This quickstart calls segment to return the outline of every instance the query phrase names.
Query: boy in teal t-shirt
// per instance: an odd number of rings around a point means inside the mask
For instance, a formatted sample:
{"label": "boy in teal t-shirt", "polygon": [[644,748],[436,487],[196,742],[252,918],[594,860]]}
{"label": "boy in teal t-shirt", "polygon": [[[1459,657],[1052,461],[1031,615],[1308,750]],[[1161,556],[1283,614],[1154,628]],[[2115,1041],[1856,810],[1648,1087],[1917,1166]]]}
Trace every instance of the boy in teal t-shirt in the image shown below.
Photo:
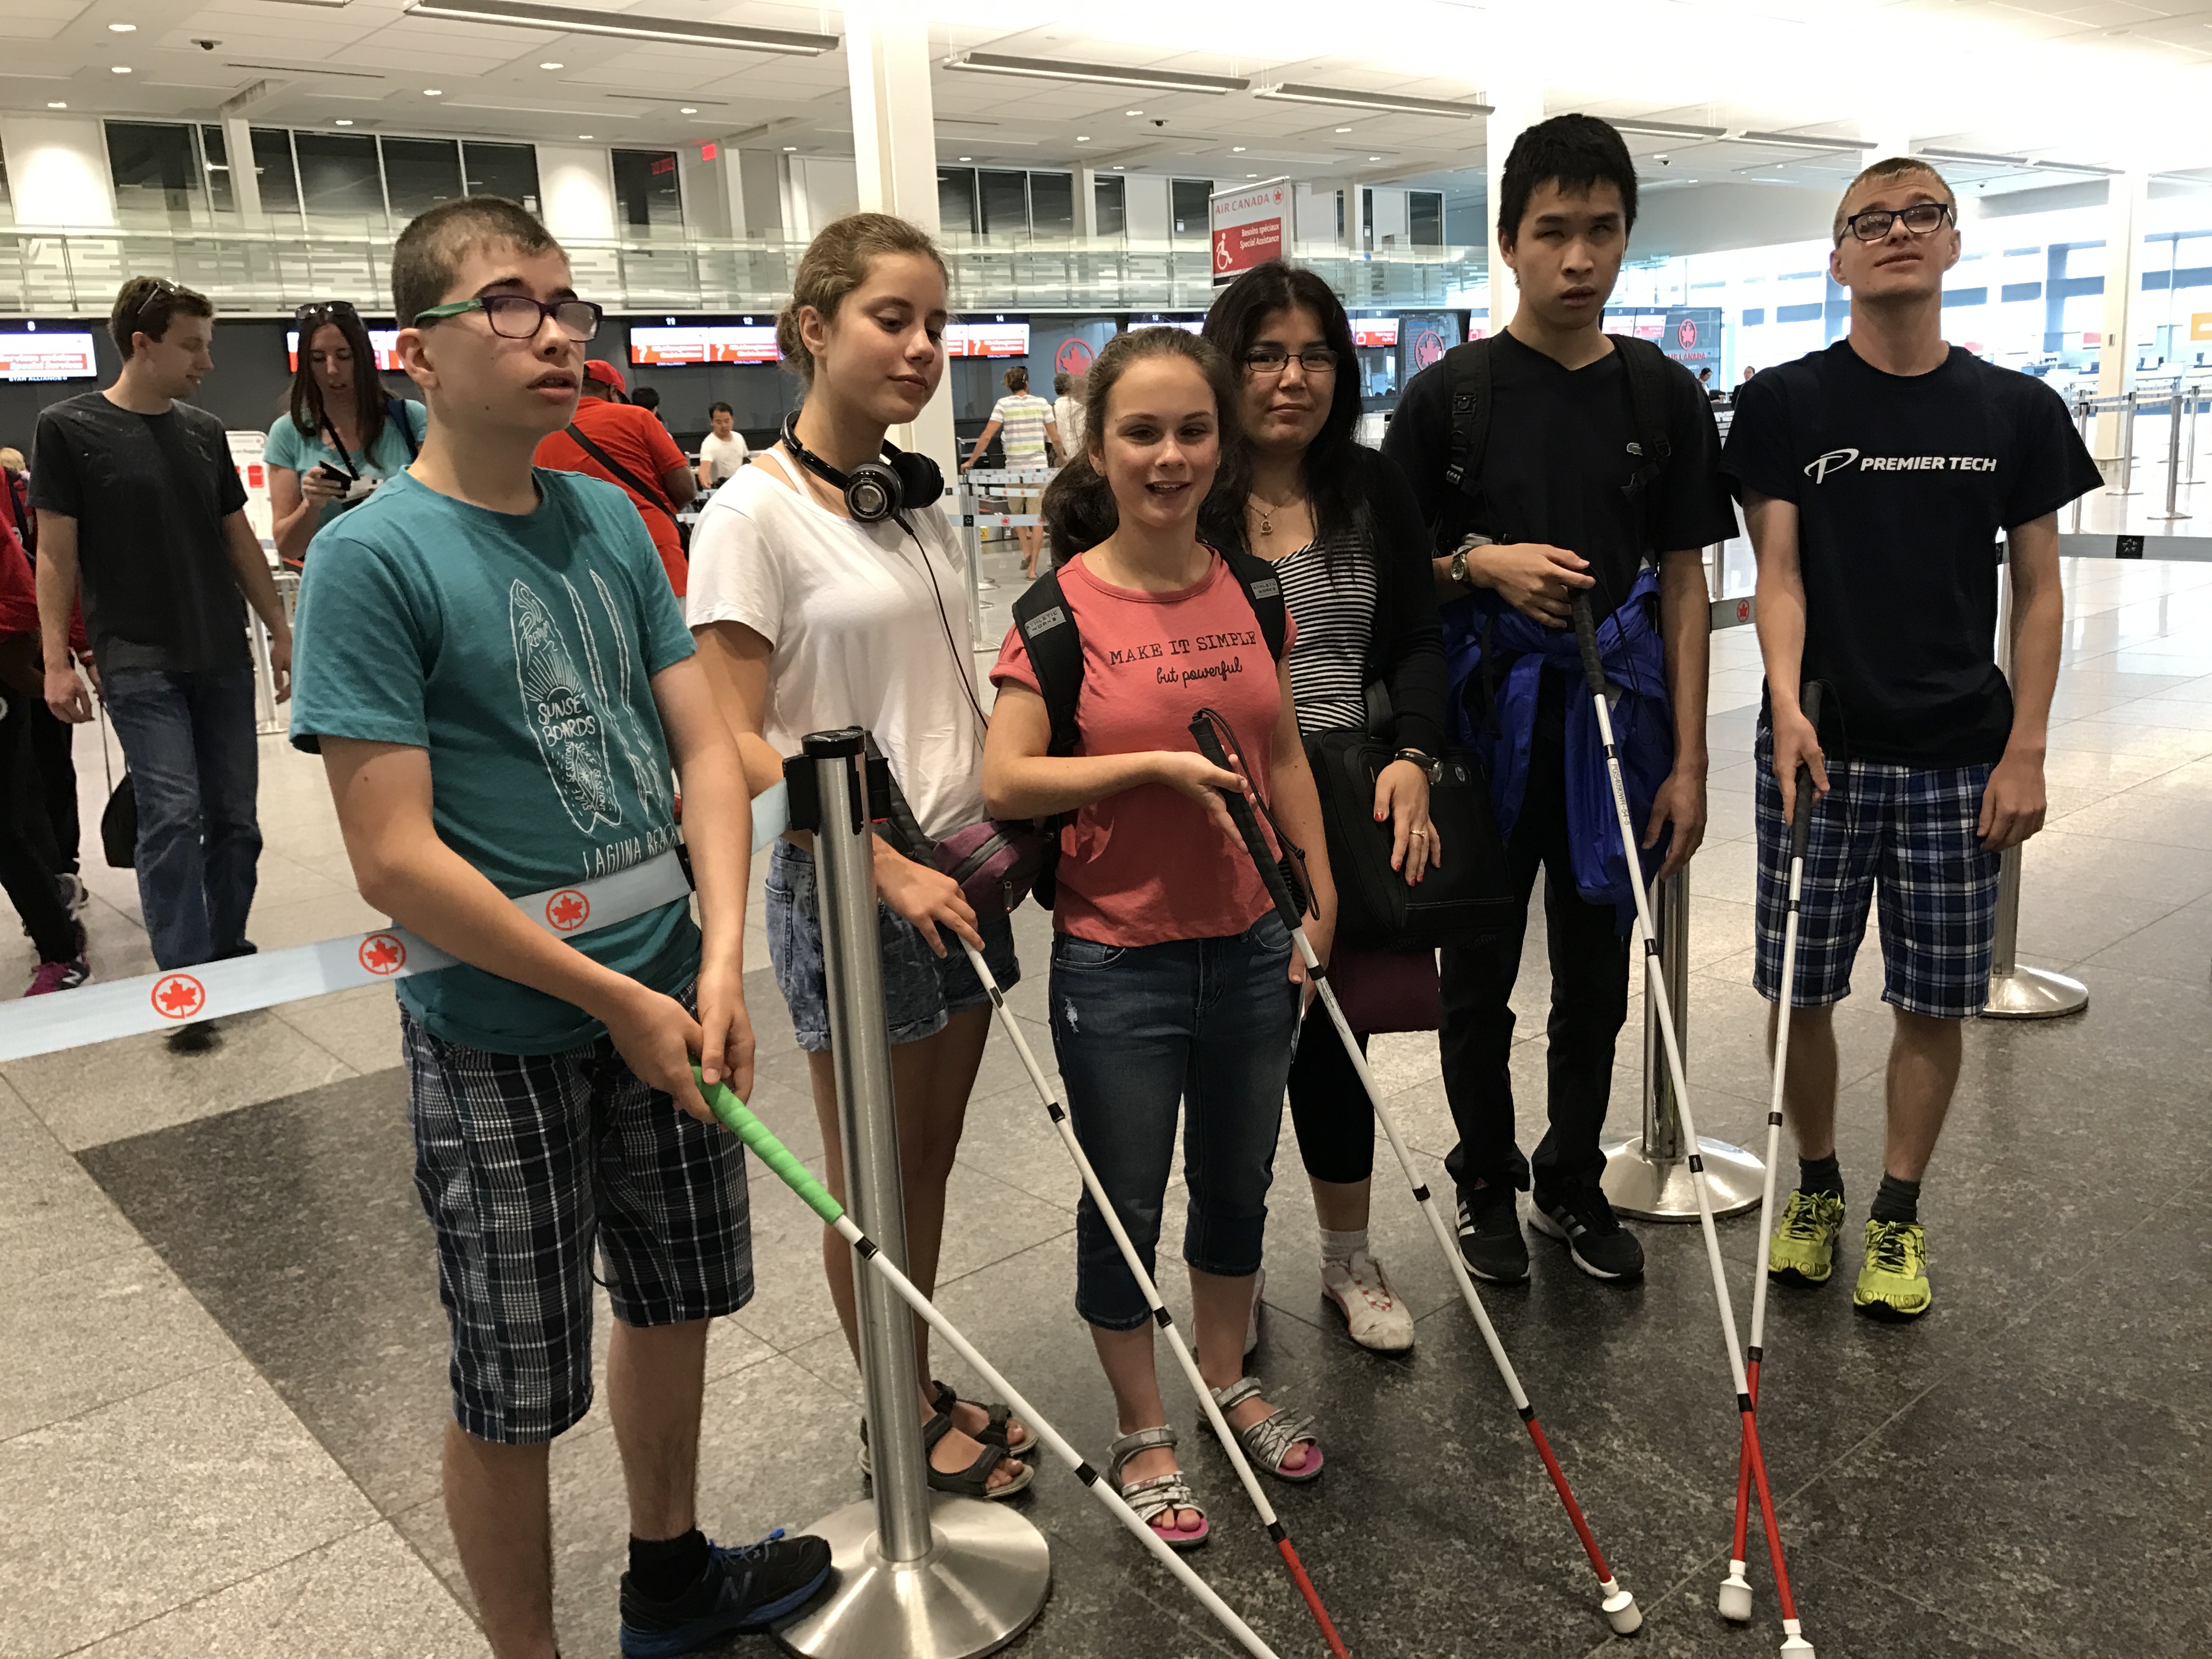
{"label": "boy in teal t-shirt", "polygon": [[[597,1242],[616,1318],[611,1408],[628,1481],[631,1537],[620,1603],[625,1655],[679,1654],[784,1617],[827,1583],[829,1547],[805,1536],[726,1552],[698,1531],[693,1498],[708,1321],[744,1306],[753,1289],[743,1148],[714,1121],[690,1072],[750,1089],[754,1042],[743,1000],[741,951],[750,819],[742,770],[651,544],[625,495],[604,482],[532,467],[538,440],[569,422],[599,308],[574,297],[565,253],[522,208],[483,197],[449,203],[413,221],[396,245],[392,276],[402,358],[434,417],[416,464],[316,537],[301,592],[292,741],[322,755],[362,894],[461,964],[399,984],[419,1190],[438,1243],[454,1405],[443,1458],[448,1516],[496,1659],[552,1656],[548,1444],[586,1413],[592,1396],[592,1246]],[[586,889],[562,915],[587,908],[589,883],[673,856],[678,838],[672,765],[681,786],[702,926],[681,898],[615,925],[558,937],[512,901],[544,890]]]}

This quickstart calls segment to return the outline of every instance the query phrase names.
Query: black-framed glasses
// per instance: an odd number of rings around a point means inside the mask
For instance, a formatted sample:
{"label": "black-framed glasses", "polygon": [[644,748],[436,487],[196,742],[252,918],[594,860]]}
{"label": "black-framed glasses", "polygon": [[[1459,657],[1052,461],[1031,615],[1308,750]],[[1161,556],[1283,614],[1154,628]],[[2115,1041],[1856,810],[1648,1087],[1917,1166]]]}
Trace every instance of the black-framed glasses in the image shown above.
{"label": "black-framed glasses", "polygon": [[1847,216],[1844,223],[1850,236],[1863,242],[1876,242],[1887,237],[1894,223],[1901,219],[1909,233],[1917,235],[1932,234],[1954,216],[1949,204],[1923,201],[1899,210],[1868,209]]}
{"label": "black-framed glasses", "polygon": [[550,317],[565,337],[574,343],[586,343],[593,338],[605,313],[602,306],[577,299],[542,301],[524,295],[496,294],[446,303],[416,313],[412,325],[418,327],[480,308],[485,313],[494,333],[509,339],[531,339],[538,334],[546,319]]}
{"label": "black-framed glasses", "polygon": [[305,325],[316,319],[329,319],[342,317],[357,317],[356,308],[350,303],[341,299],[329,301],[311,302],[300,306],[295,312],[295,323]]}
{"label": "black-framed glasses", "polygon": [[1297,353],[1290,353],[1279,345],[1263,344],[1248,349],[1241,360],[1248,371],[1257,375],[1277,376],[1282,374],[1294,356],[1308,375],[1334,372],[1339,362],[1338,354],[1328,347],[1310,347]]}

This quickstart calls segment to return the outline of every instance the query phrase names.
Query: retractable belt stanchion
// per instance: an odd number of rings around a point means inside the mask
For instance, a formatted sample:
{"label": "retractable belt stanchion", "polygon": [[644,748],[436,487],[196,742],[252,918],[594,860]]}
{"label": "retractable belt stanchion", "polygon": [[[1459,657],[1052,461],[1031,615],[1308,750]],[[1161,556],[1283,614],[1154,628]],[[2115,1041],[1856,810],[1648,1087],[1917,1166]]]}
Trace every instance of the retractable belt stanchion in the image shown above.
{"label": "retractable belt stanchion", "polygon": [[[2076,399],[2075,413],[2077,430],[2086,448],[2090,446],[2093,437],[2094,404],[2088,397],[2081,397]],[[2084,495],[2077,494],[2072,504],[2071,531],[2075,533],[2081,532]]]}
{"label": "retractable belt stanchion", "polygon": [[813,830],[832,1049],[848,1194],[854,1217],[838,1229],[851,1239],[862,1228],[873,1243],[861,1254],[878,1271],[856,1273],[860,1351],[866,1402],[874,1499],[840,1508],[809,1528],[829,1540],[840,1576],[835,1592],[777,1632],[799,1654],[838,1659],[964,1659],[996,1651],[1036,1618],[1050,1587],[1050,1558],[1044,1538],[1030,1522],[999,1503],[930,1493],[919,1419],[920,1391],[912,1321],[890,1273],[905,1261],[903,1212],[888,1031],[884,1012],[872,834],[864,781],[864,734],[855,729],[811,734],[786,769],[794,827]]}
{"label": "retractable belt stanchion", "polygon": [[2105,493],[2112,496],[2127,497],[2139,494],[2132,487],[2131,474],[2135,441],[2135,428],[2137,399],[2136,392],[2131,390],[2123,394],[2119,413],[2119,453],[2117,458],[2121,470],[2117,485],[2108,488]]}
{"label": "retractable belt stanchion", "polygon": [[[2018,915],[2020,902],[2023,848],[2017,843],[2002,853],[1989,996],[1982,1015],[1990,1018],[2048,1018],[2081,1012],[2088,1005],[2088,989],[2081,981],[2056,971],[2021,963],[2017,959]],[[2009,681],[2013,659],[2013,595],[2009,573],[2000,565],[1998,614],[1996,649],[1997,667]]]}
{"label": "retractable belt stanchion", "polygon": [[[1614,1209],[1638,1218],[1658,1221],[1696,1221],[1699,1213],[1685,1143],[1680,1107],[1666,1064],[1659,1002],[1647,984],[1644,1002],[1643,1092],[1644,1123],[1640,1137],[1607,1145],[1601,1188]],[[1687,1056],[1689,890],[1686,868],[1667,878],[1651,893],[1661,957],[1678,1050]],[[1698,1141],[1717,1216],[1734,1216],[1759,1203],[1764,1172],[1760,1160],[1745,1149],[1705,1136]]]}
{"label": "retractable belt stanchion", "polygon": [[2170,403],[2168,452],[2165,510],[2161,514],[2151,515],[2152,521],[2172,522],[2189,519],[2191,515],[2177,509],[2178,489],[2180,481],[2184,396],[2178,383]]}

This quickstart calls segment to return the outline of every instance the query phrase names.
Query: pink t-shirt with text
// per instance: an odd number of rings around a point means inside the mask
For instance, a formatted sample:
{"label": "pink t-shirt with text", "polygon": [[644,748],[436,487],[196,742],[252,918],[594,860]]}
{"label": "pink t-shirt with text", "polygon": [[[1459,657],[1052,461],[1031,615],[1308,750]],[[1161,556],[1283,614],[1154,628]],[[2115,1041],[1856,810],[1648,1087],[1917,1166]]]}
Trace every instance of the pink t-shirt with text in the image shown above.
{"label": "pink t-shirt with text", "polygon": [[[1085,675],[1078,708],[1081,755],[1097,756],[1165,750],[1197,752],[1188,722],[1201,706],[1224,714],[1241,739],[1255,783],[1266,793],[1273,731],[1282,710],[1277,670],[1250,605],[1226,563],[1217,555],[1202,580],[1178,592],[1149,593],[1109,586],[1092,574],[1080,555],[1060,570],[1061,591],[1083,641]],[[1270,898],[1241,842],[1215,829],[1200,805],[1164,784],[1146,784],[1083,807],[1063,831],[1054,923],[1059,931],[1103,944],[1129,946],[1242,933],[1271,908]],[[1019,631],[1010,629],[991,674],[994,683],[1039,690]]]}

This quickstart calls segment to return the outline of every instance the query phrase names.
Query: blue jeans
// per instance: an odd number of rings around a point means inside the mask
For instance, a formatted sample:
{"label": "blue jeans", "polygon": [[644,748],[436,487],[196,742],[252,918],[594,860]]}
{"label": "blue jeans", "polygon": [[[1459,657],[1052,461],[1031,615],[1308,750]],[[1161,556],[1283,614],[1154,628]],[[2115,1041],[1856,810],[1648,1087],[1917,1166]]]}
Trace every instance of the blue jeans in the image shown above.
{"label": "blue jeans", "polygon": [[138,821],[135,860],[142,909],[156,963],[164,970],[252,952],[245,932],[256,885],[256,866],[263,840],[256,819],[258,756],[253,669],[243,659],[233,669],[191,672],[120,669],[103,674],[103,692],[133,780]]}
{"label": "blue jeans", "polygon": [[[1272,911],[1240,935],[1120,948],[1059,933],[1054,939],[1049,988],[1054,1039],[1075,1133],[1148,1272],[1153,1273],[1181,1104],[1188,1103],[1183,1153],[1188,1199],[1182,1255],[1191,1268],[1226,1278],[1247,1277],[1259,1269],[1273,1158],[1297,1027],[1297,992],[1286,978],[1291,948],[1287,932]],[[1135,1329],[1151,1316],[1142,1295],[1087,1191],[1079,1204],[1077,1310],[1088,1323],[1108,1330]]]}

